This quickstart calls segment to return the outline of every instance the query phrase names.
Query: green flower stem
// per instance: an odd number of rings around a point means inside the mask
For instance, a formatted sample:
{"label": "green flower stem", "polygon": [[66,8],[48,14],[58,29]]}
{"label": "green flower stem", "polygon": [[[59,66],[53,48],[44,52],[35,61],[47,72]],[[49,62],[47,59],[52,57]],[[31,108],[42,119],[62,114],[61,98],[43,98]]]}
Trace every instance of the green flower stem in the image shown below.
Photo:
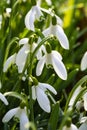
{"label": "green flower stem", "polygon": [[29,90],[30,102],[29,103],[31,104],[29,104],[31,116],[31,121],[35,122],[34,121],[34,116],[33,105],[32,92],[31,81],[29,79],[30,76],[31,78],[32,72],[33,61],[36,53],[41,46],[42,45],[48,40],[52,37],[50,36],[43,38],[42,40],[35,49],[32,55],[31,51],[29,54],[28,54],[26,62],[22,73],[20,76],[21,77],[22,77],[27,67],[28,69],[28,78],[27,76],[28,80]]}
{"label": "green flower stem", "polygon": [[50,98],[55,105],[56,103],[56,102],[54,98],[52,97],[50,93],[47,93]]}
{"label": "green flower stem", "polygon": [[[28,80],[29,84],[28,82],[29,86],[29,90],[30,102],[29,101],[30,105],[30,108],[31,120],[32,121],[34,122],[34,114],[33,105],[32,92],[32,85],[30,79]],[[30,58],[29,60],[31,61],[28,63],[31,63],[33,59],[30,57],[32,57],[31,51],[29,56]],[[30,66],[31,72],[29,74],[29,79],[31,74],[32,76],[32,66]],[[29,49],[31,50],[31,48]]]}
{"label": "green flower stem", "polygon": [[30,72],[29,70],[29,77],[31,75],[32,69],[33,60],[36,53],[41,46],[42,45],[48,40],[52,37],[50,36],[43,38],[42,40],[35,49],[32,55],[31,54],[31,59],[29,68]]}
{"label": "green flower stem", "polygon": [[72,112],[73,111],[70,111],[66,112],[66,113],[63,118],[63,120],[60,125],[59,130],[62,130],[64,125],[65,125],[65,124],[67,120],[70,116]]}
{"label": "green flower stem", "polygon": [[[28,77],[29,75],[29,78],[32,73],[32,66],[34,57],[36,53],[42,44],[43,44],[52,37],[50,36],[43,38],[42,40],[38,45],[34,51],[32,55],[31,53],[28,54],[26,62],[22,73],[21,76],[23,75],[27,67],[29,68],[29,70]],[[31,47],[32,49],[32,46]],[[30,63],[30,64],[29,65],[29,63]]]}
{"label": "green flower stem", "polygon": [[[30,77],[32,74],[32,68],[34,57],[36,53],[42,44],[43,45],[48,39],[52,38],[49,36],[47,37],[42,39],[42,40],[38,45],[34,51],[33,54],[30,54],[30,60],[29,71],[28,76]],[[28,84],[29,84],[29,91],[30,101],[30,105],[29,103],[30,107],[31,119],[31,121],[35,122],[34,121],[34,116],[33,105],[32,92],[32,88],[30,84],[30,80]]]}
{"label": "green flower stem", "polygon": [[4,61],[5,62],[7,58],[11,47],[14,42],[16,43],[18,39],[19,41],[19,38],[18,37],[14,37],[10,42],[7,47],[6,49]]}
{"label": "green flower stem", "polygon": [[80,78],[79,83],[78,81],[76,85],[75,85],[70,93],[66,103],[64,113],[66,113],[69,105],[69,103],[75,90],[86,81],[87,81],[87,75],[85,76],[81,79]]}
{"label": "green flower stem", "polygon": [[[29,90],[30,102],[29,101],[30,105],[29,103],[30,111],[31,121],[34,122],[34,114],[33,105],[32,92],[32,88],[29,84]],[[30,85],[30,80],[29,83]]]}

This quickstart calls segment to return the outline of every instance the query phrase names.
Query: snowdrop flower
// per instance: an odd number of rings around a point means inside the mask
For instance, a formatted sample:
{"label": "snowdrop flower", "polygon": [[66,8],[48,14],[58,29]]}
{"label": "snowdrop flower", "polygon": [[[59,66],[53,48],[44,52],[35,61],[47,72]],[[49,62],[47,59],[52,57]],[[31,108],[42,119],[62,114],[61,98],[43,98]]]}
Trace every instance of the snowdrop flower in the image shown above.
{"label": "snowdrop flower", "polygon": [[73,106],[74,103],[76,98],[83,88],[80,86],[78,86],[74,92],[70,101],[69,104],[70,107]]}
{"label": "snowdrop flower", "polygon": [[84,108],[84,110],[87,111],[87,92],[83,94],[85,95],[82,96],[82,99],[80,103],[82,108],[83,106]]}
{"label": "snowdrop flower", "polygon": [[81,63],[81,69],[83,72],[86,68],[87,70],[87,51],[86,51],[82,58]]}
{"label": "snowdrop flower", "polygon": [[[56,23],[59,21],[61,21],[59,18],[60,17],[56,18],[55,14],[53,17],[52,15],[52,22],[50,26],[51,27],[49,27],[42,32],[45,37],[50,36],[48,35],[52,35],[56,36],[56,37],[59,41],[61,45],[64,49],[69,49],[69,43],[67,38],[62,28],[59,24]],[[39,42],[42,40],[39,38],[38,41]],[[58,19],[60,20],[57,21],[57,19]]]}
{"label": "snowdrop flower", "polygon": [[61,45],[64,49],[69,49],[69,45],[68,40],[61,26],[57,25],[52,25],[51,23],[50,27],[49,27],[42,32],[43,33],[45,37],[53,34],[55,36],[56,36],[59,41]]}
{"label": "snowdrop flower", "polygon": [[[77,107],[77,110],[79,105],[79,109],[84,106],[85,111],[87,111],[87,93],[86,91],[82,97],[83,98],[76,103],[76,109]],[[78,95],[83,89],[83,87],[79,86],[79,88],[78,86],[76,90],[75,90],[69,103],[69,107],[72,107],[74,103],[76,98]],[[83,101],[84,101],[84,102],[83,103]]]}
{"label": "snowdrop flower", "polygon": [[39,82],[36,86],[32,86],[32,97],[34,101],[37,97],[37,100],[40,106],[45,112],[49,113],[51,111],[50,102],[48,98],[46,93],[48,90],[52,92],[52,93],[56,95],[57,93],[55,89],[50,85],[45,83],[41,83]]}
{"label": "snowdrop flower", "polygon": [[[87,110],[87,92],[81,97],[83,98],[76,103],[76,107],[78,110],[78,105],[80,109],[83,105],[86,112]],[[74,103],[76,98],[78,95],[83,89],[80,85],[79,88],[78,86],[76,90],[75,90],[69,103],[69,107],[72,107]],[[83,100],[82,101],[82,99],[83,99]],[[82,102],[83,101],[85,102]]]}
{"label": "snowdrop flower", "polygon": [[16,56],[16,52],[15,54],[11,55],[6,61],[4,64],[3,71],[4,72],[6,72],[9,67],[13,64],[15,63]]}
{"label": "snowdrop flower", "polygon": [[82,117],[80,121],[80,123],[82,123],[80,127],[79,126],[79,130],[87,130],[87,117]]}
{"label": "snowdrop flower", "polygon": [[43,13],[41,11],[39,6],[37,5],[33,5],[30,11],[26,14],[25,19],[25,24],[26,28],[30,29],[30,30],[34,31],[34,21],[39,19],[41,15],[42,17]]}
{"label": "snowdrop flower", "polygon": [[52,65],[56,73],[61,79],[66,80],[67,78],[67,72],[65,67],[62,61],[62,56],[60,55],[61,54],[56,51],[51,51],[51,53],[47,53],[38,61],[36,69],[36,75],[39,76],[41,75],[45,62],[47,66],[48,65]]}
{"label": "snowdrop flower", "polygon": [[[18,67],[18,72],[21,73],[22,73],[24,67],[26,62],[27,58],[29,52],[33,52],[37,46],[37,44],[36,43],[32,43],[32,45],[28,44],[29,39],[28,38],[24,38],[19,41],[19,45],[23,45],[23,46],[19,51],[17,54],[16,59],[16,64]],[[38,60],[42,57],[42,52],[43,46],[37,51],[36,56]]]}
{"label": "snowdrop flower", "polygon": [[[28,38],[24,38],[20,40],[19,43],[20,46],[23,45],[20,50],[19,50],[17,54],[16,53],[12,55],[8,58],[4,64],[3,71],[4,72],[6,72],[8,69],[12,64],[16,64],[18,68],[18,72],[21,73],[22,73],[23,70],[26,62],[27,58],[29,52],[33,52],[37,46],[37,44],[36,43],[32,43],[32,45],[28,44],[29,39]],[[42,57],[42,51],[45,51],[43,46],[41,46],[38,51],[37,51],[35,56],[36,56],[38,60]]]}
{"label": "snowdrop flower", "polygon": [[20,130],[28,130],[30,129],[26,128],[26,126],[29,122],[26,112],[26,108],[23,109],[19,107],[9,110],[3,118],[3,120],[2,118],[3,123],[8,122],[10,120],[12,120],[10,119],[14,116],[17,117],[20,121]]}
{"label": "snowdrop flower", "polygon": [[78,130],[78,128],[73,124],[71,124],[70,127],[66,126],[64,126],[62,130]]}
{"label": "snowdrop flower", "polygon": [[0,100],[6,105],[8,105],[8,102],[4,95],[0,92]]}

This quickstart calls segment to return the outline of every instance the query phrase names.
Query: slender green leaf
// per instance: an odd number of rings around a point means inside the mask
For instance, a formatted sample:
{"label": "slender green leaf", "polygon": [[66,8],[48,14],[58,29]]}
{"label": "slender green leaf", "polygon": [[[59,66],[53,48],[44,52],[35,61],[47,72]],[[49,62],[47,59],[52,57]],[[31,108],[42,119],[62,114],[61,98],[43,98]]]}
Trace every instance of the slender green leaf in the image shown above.
{"label": "slender green leaf", "polygon": [[48,130],[56,130],[57,126],[58,119],[59,115],[59,102],[57,102],[53,107],[53,109],[48,123]]}

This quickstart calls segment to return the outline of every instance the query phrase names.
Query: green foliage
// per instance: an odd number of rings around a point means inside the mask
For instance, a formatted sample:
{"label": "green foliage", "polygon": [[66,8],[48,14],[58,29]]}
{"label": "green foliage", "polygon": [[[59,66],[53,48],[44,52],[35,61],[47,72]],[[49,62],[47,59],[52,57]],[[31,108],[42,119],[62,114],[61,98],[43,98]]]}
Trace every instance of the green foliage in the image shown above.
{"label": "green foliage", "polygon": [[[31,117],[31,115],[27,115],[31,121],[30,117],[35,119],[35,125],[37,129],[38,130],[58,130],[58,128],[62,128],[66,121],[68,117],[72,118],[73,112],[69,113],[67,112],[70,99],[72,98],[72,95],[75,90],[79,85],[83,85],[87,80],[87,76],[84,76],[87,74],[87,70],[83,71],[82,72],[80,66],[82,57],[87,49],[87,0],[51,0],[52,1],[52,5],[48,5],[45,0],[41,3],[41,7],[48,9],[49,8],[54,10],[55,14],[56,14],[63,19],[63,25],[64,31],[67,36],[69,41],[69,45],[70,49],[68,50],[64,50],[60,45],[58,40],[54,37],[49,38],[51,37],[44,38],[42,31],[43,29],[48,27],[50,24],[49,22],[51,19],[50,15],[44,13],[44,16],[41,17],[40,20],[35,21],[35,28],[36,26],[35,32],[28,30],[25,26],[24,22],[25,16],[32,6],[32,0],[26,0],[24,3],[23,0],[10,0],[10,3],[7,3],[7,0],[0,0],[0,16],[2,16],[2,22],[0,24],[0,81],[1,85],[0,92],[4,93],[7,98],[9,102],[9,104],[7,108],[0,100],[0,129],[3,130],[12,130],[19,129],[19,127],[16,121],[12,120],[12,124],[4,124],[2,123],[2,119],[6,112],[11,109],[17,107],[22,102],[24,102],[26,106],[30,108],[34,108],[34,112],[32,111],[34,114],[34,117]],[[58,51],[63,57],[63,62],[67,68],[67,72],[68,76],[66,81],[64,81],[57,76],[57,75],[51,66],[47,66],[45,65],[42,73],[40,76],[36,76],[36,66],[38,62],[39,61],[35,58],[34,60],[34,56],[37,52],[40,46],[47,40],[49,41],[52,48],[54,50]],[[53,105],[52,106],[52,110],[50,114],[43,112],[42,111],[38,104],[38,103],[33,100],[30,101],[32,95],[29,95],[30,89],[31,89],[28,83],[29,77],[27,76],[33,77],[30,75],[32,75],[37,78],[39,82],[46,83],[50,84],[51,85],[55,88],[58,93],[55,97],[55,98],[57,102]],[[16,52],[17,53],[20,48],[19,44],[19,40],[25,37],[29,38],[33,36],[37,36],[34,40],[38,41],[38,37],[39,37],[44,40],[42,40],[39,45],[33,53],[29,53],[23,73],[19,74],[18,75],[18,70],[16,65],[11,66],[7,71],[5,74],[3,71],[3,67],[5,62],[8,58],[9,57]],[[83,90],[82,95],[79,94],[74,105],[74,109],[75,108],[76,102],[81,99],[81,98],[84,92]],[[7,8],[11,8],[11,12],[7,14],[6,10]],[[26,69],[26,65],[27,66],[28,76],[24,73]],[[66,115],[62,113],[65,109]],[[23,80],[22,81],[22,77],[24,77],[27,79]],[[85,112],[82,111],[83,115],[86,115]],[[79,117],[77,118],[78,122],[79,122]],[[33,126],[31,122],[31,127],[34,127]],[[75,125],[77,125],[77,122],[75,122]],[[30,83],[33,85],[33,82]],[[84,89],[85,91],[86,93],[86,89]]]}

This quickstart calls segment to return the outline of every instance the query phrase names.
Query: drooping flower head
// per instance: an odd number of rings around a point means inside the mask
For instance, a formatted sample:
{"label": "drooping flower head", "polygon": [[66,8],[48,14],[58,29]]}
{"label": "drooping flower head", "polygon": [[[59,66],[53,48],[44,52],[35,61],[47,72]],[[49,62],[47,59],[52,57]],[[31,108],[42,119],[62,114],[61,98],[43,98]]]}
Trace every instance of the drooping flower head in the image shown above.
{"label": "drooping flower head", "polygon": [[52,21],[53,21],[51,25],[46,29],[41,33],[43,33],[45,37],[51,35],[57,36],[56,37],[59,41],[61,45],[64,49],[69,49],[69,43],[67,37],[64,32],[62,28],[57,22],[57,19],[54,15]]}
{"label": "drooping flower head", "polygon": [[25,19],[25,24],[26,28],[28,28],[30,30],[34,31],[35,29],[34,28],[34,24],[35,20],[39,20],[40,16],[44,15],[43,14],[41,11],[39,6],[35,3],[34,4],[28,13],[26,14]]}
{"label": "drooping flower head", "polygon": [[9,110],[3,118],[3,120],[2,118],[3,123],[8,122],[10,119],[11,121],[11,119],[13,116],[17,117],[20,121],[20,130],[28,130],[30,129],[26,128],[26,126],[29,122],[29,120],[26,113],[26,108],[23,109],[19,107]]}
{"label": "drooping flower head", "polygon": [[[28,43],[29,39],[28,38],[24,38],[19,41],[19,45],[23,45],[19,51],[18,52],[16,58],[16,64],[18,67],[18,72],[21,73],[22,73],[24,67],[26,62],[27,58],[29,52],[33,53],[33,52],[37,46],[38,45],[34,42],[33,41],[32,45]],[[37,52],[35,55],[37,58],[38,59],[40,59],[42,56],[42,51],[43,47],[41,47]]]}
{"label": "drooping flower head", "polygon": [[[18,73],[22,73],[23,70],[27,59],[27,57],[30,51],[31,52],[33,53],[33,52],[37,46],[37,43],[33,42],[32,45],[28,43],[29,39],[30,38],[24,38],[19,41],[19,46],[23,46],[19,49],[18,53],[15,53],[8,58],[5,62],[3,68],[3,72],[6,72],[11,65],[16,64],[18,68]],[[42,50],[44,49],[42,45],[38,51],[37,51],[35,55],[38,60],[42,57]]]}
{"label": "drooping flower head", "polygon": [[5,62],[3,68],[3,72],[6,72],[11,65],[14,64],[15,64],[16,57],[16,53],[15,53],[9,57]]}
{"label": "drooping flower head", "polygon": [[45,83],[40,83],[40,82],[35,86],[36,85],[32,86],[32,97],[35,101],[36,98],[40,106],[45,112],[49,113],[51,111],[50,102],[48,97],[46,93],[47,91],[51,91],[52,93],[56,95],[57,93],[55,89],[50,85]]}
{"label": "drooping flower head", "polygon": [[62,57],[59,52],[55,51],[51,51],[51,53],[47,53],[38,61],[36,69],[36,75],[38,76],[42,75],[41,74],[45,63],[47,67],[47,65],[52,65],[54,70],[55,70],[56,73],[61,79],[66,80],[67,78],[67,72],[65,67],[62,61]]}

